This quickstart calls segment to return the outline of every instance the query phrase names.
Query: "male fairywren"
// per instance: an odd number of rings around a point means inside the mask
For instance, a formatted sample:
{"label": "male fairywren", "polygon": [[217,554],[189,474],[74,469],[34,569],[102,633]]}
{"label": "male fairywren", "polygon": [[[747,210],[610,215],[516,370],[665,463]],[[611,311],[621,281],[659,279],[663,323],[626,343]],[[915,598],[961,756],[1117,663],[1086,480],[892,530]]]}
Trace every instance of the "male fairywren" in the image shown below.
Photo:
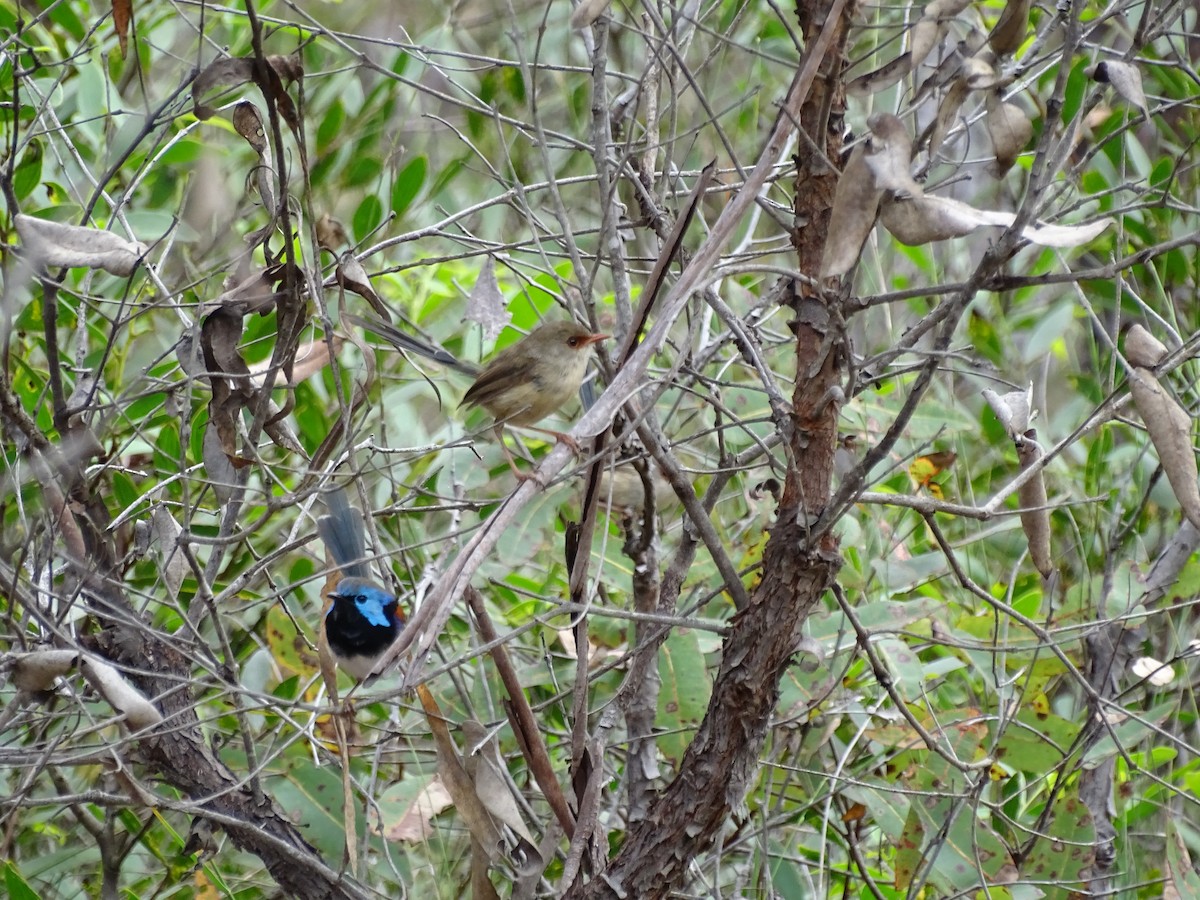
{"label": "male fairywren", "polygon": [[318,518],[318,530],[342,576],[329,596],[332,601],[323,622],[327,645],[336,664],[354,679],[362,681],[370,675],[375,664],[402,631],[405,620],[396,597],[370,578],[366,558],[364,525],[359,511],[350,505],[343,489],[337,488],[326,497],[329,514]]}

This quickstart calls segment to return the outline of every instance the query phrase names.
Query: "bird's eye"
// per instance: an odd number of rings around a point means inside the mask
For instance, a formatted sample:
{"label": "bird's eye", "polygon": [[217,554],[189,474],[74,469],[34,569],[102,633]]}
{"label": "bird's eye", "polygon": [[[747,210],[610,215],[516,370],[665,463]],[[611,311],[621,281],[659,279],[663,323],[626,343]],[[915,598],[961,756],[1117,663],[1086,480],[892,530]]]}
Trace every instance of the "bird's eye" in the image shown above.
{"label": "bird's eye", "polygon": [[575,336],[571,336],[568,340],[568,345],[573,348],[578,346],[580,341],[579,337]]}

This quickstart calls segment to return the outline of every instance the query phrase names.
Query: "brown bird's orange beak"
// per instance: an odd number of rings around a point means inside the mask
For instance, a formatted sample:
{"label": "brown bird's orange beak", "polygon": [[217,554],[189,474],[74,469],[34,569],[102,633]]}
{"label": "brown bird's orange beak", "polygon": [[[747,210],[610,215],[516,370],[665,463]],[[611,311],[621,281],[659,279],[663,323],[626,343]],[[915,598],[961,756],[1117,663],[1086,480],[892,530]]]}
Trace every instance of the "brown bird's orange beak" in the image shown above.
{"label": "brown bird's orange beak", "polygon": [[605,334],[597,333],[586,336],[583,342],[583,346],[585,347],[598,342],[608,339],[611,335]]}

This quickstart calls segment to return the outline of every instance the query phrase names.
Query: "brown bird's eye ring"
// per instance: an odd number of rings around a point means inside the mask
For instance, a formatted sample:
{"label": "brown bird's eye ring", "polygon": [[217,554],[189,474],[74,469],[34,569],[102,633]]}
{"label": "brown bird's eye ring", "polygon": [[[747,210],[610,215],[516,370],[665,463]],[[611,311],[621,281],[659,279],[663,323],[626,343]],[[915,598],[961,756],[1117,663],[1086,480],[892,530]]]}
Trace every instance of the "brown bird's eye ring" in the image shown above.
{"label": "brown bird's eye ring", "polygon": [[568,339],[568,345],[572,347],[577,347],[580,340],[577,336],[573,336]]}

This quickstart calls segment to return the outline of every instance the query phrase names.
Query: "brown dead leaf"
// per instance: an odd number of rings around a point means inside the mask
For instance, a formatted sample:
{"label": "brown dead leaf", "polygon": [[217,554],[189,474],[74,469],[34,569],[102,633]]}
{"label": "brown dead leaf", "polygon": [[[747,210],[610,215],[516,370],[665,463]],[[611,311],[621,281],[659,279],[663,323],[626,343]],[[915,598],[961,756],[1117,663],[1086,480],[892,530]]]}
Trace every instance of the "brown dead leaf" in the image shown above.
{"label": "brown dead leaf", "polygon": [[837,184],[820,269],[821,280],[842,276],[858,262],[862,247],[874,225],[883,191],[875,185],[874,177],[866,160],[866,144],[861,144],[853,150]]}
{"label": "brown dead leaf", "polygon": [[[1027,538],[1031,559],[1035,567],[1044,578],[1049,578],[1053,571],[1050,536],[1050,519],[1047,494],[1043,474],[1040,469],[1033,477],[1018,489],[1018,501],[1022,511],[1019,515],[1023,530]],[[1031,437],[1026,436],[1016,443],[1021,472],[1037,464],[1044,454],[1039,444]]]}
{"label": "brown dead leaf", "polygon": [[1175,399],[1164,389],[1150,370],[1136,366],[1129,374],[1129,384],[1134,403],[1145,425],[1171,487],[1186,517],[1194,527],[1200,528],[1200,488],[1197,483],[1198,474],[1192,435],[1192,420]]}
{"label": "brown dead leaf", "polygon": [[111,232],[96,228],[63,224],[18,213],[13,219],[24,250],[37,264],[52,267],[82,267],[102,270],[121,277],[130,276],[148,251],[147,246],[139,242],[126,240]]}
{"label": "brown dead leaf", "polygon": [[[227,503],[232,497],[237,484],[237,472],[231,460],[236,453],[235,441],[231,440],[227,443],[223,438],[217,421],[212,417],[210,404],[210,418],[205,428],[202,444],[202,458],[208,483],[221,504]],[[221,422],[228,426],[232,425],[231,419],[226,415],[217,411]]]}
{"label": "brown dead leaf", "polygon": [[507,841],[509,856],[519,871],[526,872],[531,865],[540,866],[541,861],[536,849],[536,842],[524,822],[505,773],[505,768],[495,739],[475,720],[466,720],[460,726],[464,735],[465,766],[473,781],[477,796],[490,815],[510,832]]}
{"label": "brown dead leaf", "polygon": [[1031,0],[1008,0],[1001,15],[988,38],[988,42],[994,52],[1001,55],[1015,51],[1024,40],[1027,32]]}
{"label": "brown dead leaf", "polygon": [[1133,324],[1125,338],[1125,357],[1131,365],[1146,368],[1154,368],[1169,355],[1169,349],[1139,324]]}
{"label": "brown dead leaf", "polygon": [[913,67],[911,61],[912,57],[910,53],[906,52],[873,71],[854,79],[847,84],[846,91],[849,96],[866,96],[884,90],[900,81]]}
{"label": "brown dead leaf", "polygon": [[70,673],[77,663],[80,654],[72,650],[43,650],[15,655],[12,661],[11,681],[20,691],[31,694],[40,694],[53,689],[57,679]]}
{"label": "brown dead leaf", "polygon": [[151,514],[151,523],[160,559],[160,570],[168,591],[168,599],[174,601],[177,597],[183,581],[191,571],[182,551],[177,544],[177,540],[182,530],[166,506],[158,503]]}
{"label": "brown dead leaf", "polygon": [[875,187],[882,191],[889,191],[902,196],[920,196],[924,191],[911,175],[912,140],[903,122],[895,115],[888,113],[877,113],[868,118],[868,126],[872,133],[865,160],[874,178]]}
{"label": "brown dead leaf", "polygon": [[255,313],[266,313],[274,306],[278,299],[278,295],[274,288],[275,283],[267,269],[255,269],[240,280],[231,284],[227,277],[224,292],[211,300],[204,303],[203,310],[215,309],[239,318]]}
{"label": "brown dead leaf", "polygon": [[[330,363],[329,344],[323,337],[303,343],[298,347],[291,375],[291,384],[296,385],[320,371]],[[270,368],[270,361],[266,360],[250,366],[250,371],[253,377],[253,383],[256,388],[262,388],[265,375]],[[286,378],[284,372],[280,369],[271,387],[282,387],[289,383]],[[344,341],[341,337],[333,336],[334,351],[338,351]]]}
{"label": "brown dead leaf", "polygon": [[425,710],[435,744],[438,762],[438,774],[453,800],[456,811],[466,825],[472,837],[491,861],[498,859],[502,852],[502,838],[499,828],[479,799],[470,776],[463,763],[448,727],[433,696],[424,685],[418,685],[417,692]]}
{"label": "brown dead leaf", "polygon": [[[1009,227],[1017,219],[1014,213],[977,209],[961,201],[927,194],[917,198],[901,199],[885,196],[880,210],[880,221],[891,234],[903,243],[912,246],[964,236],[983,226]],[[1022,238],[1037,245],[1064,248],[1084,245],[1100,234],[1113,222],[1106,218],[1082,225],[1030,225],[1022,231]]]}
{"label": "brown dead leaf", "polygon": [[496,275],[494,257],[488,256],[471,291],[465,318],[483,325],[484,339],[488,343],[494,340],[509,323],[509,319],[505,299],[500,289]]}
{"label": "brown dead leaf", "polygon": [[267,146],[262,118],[257,108],[253,103],[243,100],[236,105],[232,117],[232,123],[235,129],[250,145],[261,158]]}
{"label": "brown dead leaf", "polygon": [[989,93],[987,98],[985,124],[992,143],[998,174],[1002,176],[1010,169],[1033,136],[1033,125],[1024,112],[1016,105],[1002,100],[999,91]]}
{"label": "brown dead leaf", "polygon": [[[229,89],[253,80],[255,71],[253,57],[225,57],[213,61],[195,79],[192,86],[193,110],[198,119],[205,120],[216,114],[216,109],[201,102],[201,98],[211,91]],[[268,83],[259,86],[265,97],[274,102],[287,123],[295,130],[299,124],[294,105],[284,89],[283,81],[295,81],[301,79],[304,71],[297,56],[267,56]]]}
{"label": "brown dead leaf", "polygon": [[129,28],[133,18],[132,5],[132,0],[113,0],[112,7],[114,29],[117,35],[121,57],[125,58],[127,54],[127,49]]}
{"label": "brown dead leaf", "polygon": [[931,159],[935,157],[951,128],[957,118],[959,110],[970,92],[966,80],[960,78],[954,82],[943,98],[931,127],[928,145],[928,152]]}
{"label": "brown dead leaf", "polygon": [[351,250],[347,250],[340,258],[335,273],[335,278],[339,286],[364,298],[385,321],[391,322],[392,315],[386,304],[373,289],[368,275],[364,267]]}
{"label": "brown dead leaf", "polygon": [[435,775],[431,781],[425,786],[398,820],[384,831],[385,839],[391,841],[415,843],[425,840],[434,833],[433,820],[438,814],[453,805],[451,796],[442,783],[440,776]]}
{"label": "brown dead leaf", "polygon": [[1002,77],[995,67],[997,61],[995,56],[990,49],[984,48],[965,60],[959,74],[965,81],[968,87],[973,90],[985,90],[999,86]]}

